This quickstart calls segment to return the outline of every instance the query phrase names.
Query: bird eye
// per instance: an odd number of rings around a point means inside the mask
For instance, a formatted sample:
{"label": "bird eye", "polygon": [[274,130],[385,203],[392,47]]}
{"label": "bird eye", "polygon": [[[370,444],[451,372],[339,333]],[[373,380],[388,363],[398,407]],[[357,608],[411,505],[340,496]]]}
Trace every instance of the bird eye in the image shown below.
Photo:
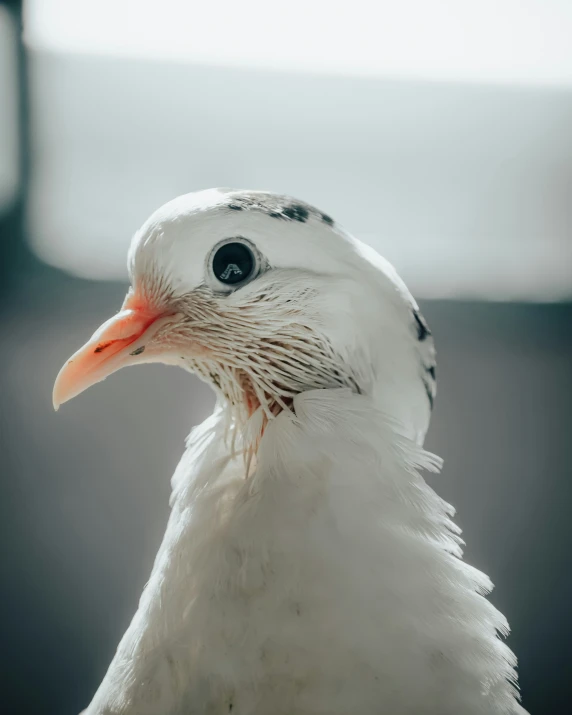
{"label": "bird eye", "polygon": [[211,267],[212,273],[218,282],[230,287],[236,287],[252,278],[257,273],[258,261],[254,251],[244,240],[231,239],[226,241],[212,252]]}

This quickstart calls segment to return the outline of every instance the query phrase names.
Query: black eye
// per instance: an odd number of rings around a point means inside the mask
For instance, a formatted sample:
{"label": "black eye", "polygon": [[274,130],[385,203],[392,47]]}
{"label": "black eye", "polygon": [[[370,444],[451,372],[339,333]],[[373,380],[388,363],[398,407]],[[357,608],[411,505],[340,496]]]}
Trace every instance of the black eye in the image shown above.
{"label": "black eye", "polygon": [[239,242],[230,242],[222,245],[214,254],[212,261],[212,270],[216,278],[222,283],[226,285],[233,285],[244,282],[250,278],[254,271],[256,262],[252,251],[246,244]]}

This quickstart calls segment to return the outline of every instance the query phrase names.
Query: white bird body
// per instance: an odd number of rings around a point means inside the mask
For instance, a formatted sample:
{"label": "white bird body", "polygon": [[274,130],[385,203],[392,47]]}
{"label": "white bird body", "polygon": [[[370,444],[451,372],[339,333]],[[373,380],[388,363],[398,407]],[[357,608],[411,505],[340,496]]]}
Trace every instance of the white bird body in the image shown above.
{"label": "white bird body", "polygon": [[[524,713],[515,696],[515,657],[497,634],[509,631],[505,618],[482,595],[492,588],[487,577],[462,561],[458,531],[451,520],[453,510],[424,482],[417,469],[439,470],[441,460],[421,449],[434,394],[434,352],[430,335],[415,303],[391,267],[371,251],[331,224],[331,219],[300,203],[275,211],[286,199],[268,194],[219,191],[179,198],[154,215],[134,240],[130,261],[135,294],[157,302],[160,291],[187,316],[184,328],[173,328],[174,318],[154,336],[129,343],[129,355],[137,356],[155,340],[163,346],[163,361],[178,361],[214,384],[220,398],[214,414],[193,432],[173,479],[172,511],[165,537],[136,614],[87,713],[91,715],[129,714],[192,715],[503,715]],[[213,243],[226,236],[242,237],[264,257],[255,278],[223,296],[209,290],[205,270]],[[97,332],[87,352],[100,352],[108,346]],[[193,350],[180,356],[182,335],[192,335]],[[235,383],[247,396],[245,408]],[[146,359],[159,359],[150,347]]]}

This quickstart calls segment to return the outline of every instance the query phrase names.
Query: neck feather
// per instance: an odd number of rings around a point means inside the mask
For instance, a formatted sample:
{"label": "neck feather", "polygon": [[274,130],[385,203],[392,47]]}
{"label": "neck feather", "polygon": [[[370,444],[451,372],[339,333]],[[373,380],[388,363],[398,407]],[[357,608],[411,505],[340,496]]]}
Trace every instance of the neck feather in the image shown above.
{"label": "neck feather", "polygon": [[[504,618],[482,595],[491,588],[486,576],[462,562],[459,531],[451,520],[453,509],[429,488],[417,470],[439,470],[440,460],[409,440],[368,398],[345,389],[308,391],[294,398],[294,412],[285,411],[269,421],[259,442],[255,467],[247,479],[242,453],[229,443],[229,426],[222,408],[192,433],[187,450],[173,478],[172,515],[138,612],[123,640],[107,680],[110,691],[136,679],[133,673],[156,666],[158,657],[177,663],[175,672],[168,668],[160,706],[182,697],[181,682],[209,683],[204,700],[188,700],[200,712],[239,687],[262,698],[276,676],[280,682],[284,661],[295,665],[294,679],[317,673],[313,691],[318,703],[338,685],[340,672],[353,673],[347,685],[356,702],[372,701],[363,711],[373,711],[384,697],[388,712],[425,712],[429,701],[431,712],[506,713],[514,711],[514,656],[496,635],[507,630]],[[395,688],[405,672],[417,688]],[[331,713],[347,712],[345,705],[332,703]]]}

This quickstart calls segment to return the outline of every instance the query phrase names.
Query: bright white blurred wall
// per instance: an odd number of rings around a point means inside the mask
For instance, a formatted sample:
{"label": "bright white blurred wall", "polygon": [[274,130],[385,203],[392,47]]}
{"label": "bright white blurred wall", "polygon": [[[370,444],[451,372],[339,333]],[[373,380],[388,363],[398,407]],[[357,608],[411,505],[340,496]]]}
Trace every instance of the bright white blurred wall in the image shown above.
{"label": "bright white blurred wall", "polygon": [[273,3],[266,0],[223,0],[200,2],[182,0],[27,0],[27,40],[35,46],[63,51],[185,60],[218,64],[353,75],[382,76],[486,82],[572,84],[572,54],[570,50],[572,3],[568,0],[364,0],[290,0],[286,3]]}
{"label": "bright white blurred wall", "polygon": [[417,296],[550,300],[572,297],[572,49],[572,2],[561,0],[507,0],[381,3],[292,2],[287,5],[255,2],[219,3],[36,0],[27,3],[27,39],[32,50],[33,127],[35,166],[30,221],[34,250],[47,262],[89,278],[125,278],[125,252],[132,233],[156,206],[178,194],[214,185],[269,189],[289,193],[316,204],[391,259]]}

